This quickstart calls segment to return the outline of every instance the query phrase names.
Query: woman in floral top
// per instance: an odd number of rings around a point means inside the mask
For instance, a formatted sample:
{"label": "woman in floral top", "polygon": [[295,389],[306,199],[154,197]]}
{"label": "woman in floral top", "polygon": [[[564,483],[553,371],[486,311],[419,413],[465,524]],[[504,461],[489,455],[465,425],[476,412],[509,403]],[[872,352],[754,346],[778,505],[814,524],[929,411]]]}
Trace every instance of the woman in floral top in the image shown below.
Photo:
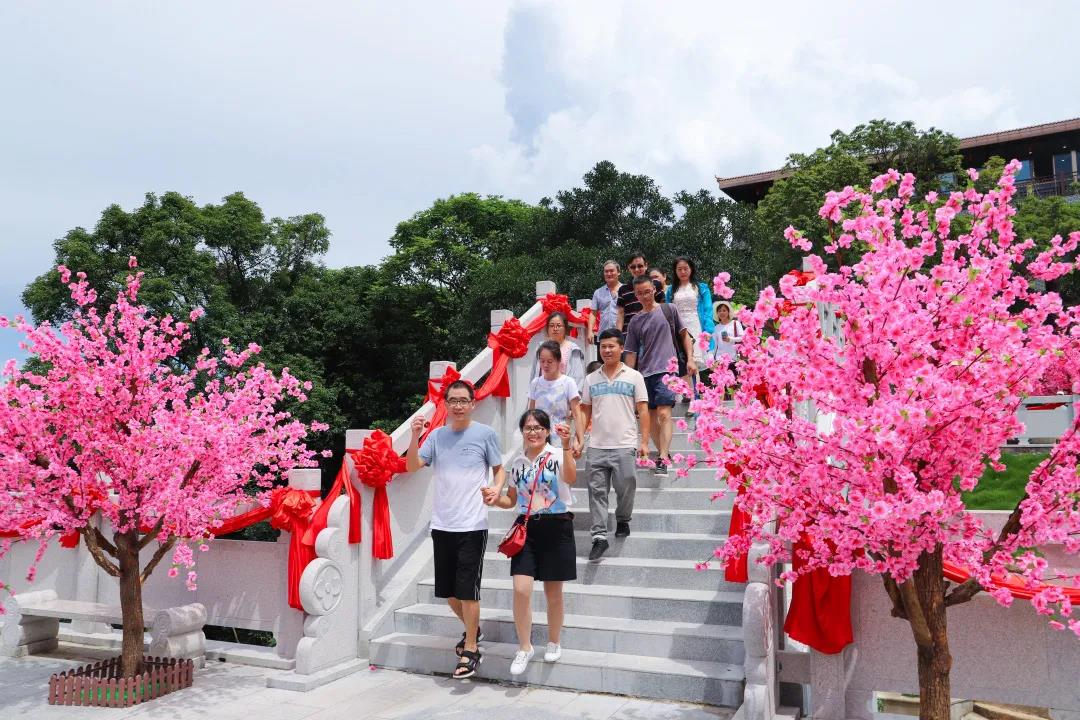
{"label": "woman in floral top", "polygon": [[564,425],[557,426],[558,448],[549,444],[552,434],[551,420],[544,410],[529,409],[523,415],[518,423],[524,437],[523,448],[508,464],[508,493],[504,496],[484,499],[500,507],[519,509],[518,522],[523,522],[530,507],[527,536],[523,549],[510,560],[514,591],[513,608],[519,647],[511,667],[511,675],[523,674],[535,652],[531,644],[532,614],[531,603],[534,580],[543,582],[547,605],[548,643],[543,660],[555,663],[561,656],[560,636],[564,617],[563,582],[576,579],[576,553],[572,513],[567,510],[572,501],[568,486],[576,482],[576,466],[568,428]]}

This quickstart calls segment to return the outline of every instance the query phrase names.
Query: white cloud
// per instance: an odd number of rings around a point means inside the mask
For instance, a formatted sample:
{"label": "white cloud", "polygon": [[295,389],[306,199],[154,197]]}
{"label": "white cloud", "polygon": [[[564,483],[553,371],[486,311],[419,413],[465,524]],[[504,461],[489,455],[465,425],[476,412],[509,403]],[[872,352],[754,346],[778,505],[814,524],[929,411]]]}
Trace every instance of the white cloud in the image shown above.
{"label": "white cloud", "polygon": [[[515,65],[519,56],[546,60],[545,68],[530,75],[564,91],[545,117],[528,117],[531,136],[492,138],[471,150],[480,174],[504,193],[533,199],[573,183],[598,160],[609,159],[625,170],[650,174],[669,192],[684,188],[714,187],[713,175],[733,175],[776,168],[791,151],[808,151],[828,143],[829,133],[875,118],[910,119],[921,127],[935,126],[964,135],[1055,119],[1078,109],[1058,107],[1049,96],[1039,105],[1017,106],[1016,80],[1024,76],[1022,57],[989,64],[981,51],[964,58],[957,44],[961,27],[943,28],[915,15],[897,16],[894,8],[869,9],[840,4],[831,15],[810,4],[736,8],[718,4],[591,3],[577,4],[530,3],[514,7],[511,25],[542,14],[535,33],[524,38],[517,32],[504,49],[504,67]],[[981,17],[964,16],[964,34],[991,39],[1003,20],[1001,9],[989,6]],[[1033,38],[1047,19],[1028,14],[1024,19]],[[521,95],[529,90],[512,84],[516,76],[504,72],[508,93]],[[950,39],[952,46],[935,46]]]}

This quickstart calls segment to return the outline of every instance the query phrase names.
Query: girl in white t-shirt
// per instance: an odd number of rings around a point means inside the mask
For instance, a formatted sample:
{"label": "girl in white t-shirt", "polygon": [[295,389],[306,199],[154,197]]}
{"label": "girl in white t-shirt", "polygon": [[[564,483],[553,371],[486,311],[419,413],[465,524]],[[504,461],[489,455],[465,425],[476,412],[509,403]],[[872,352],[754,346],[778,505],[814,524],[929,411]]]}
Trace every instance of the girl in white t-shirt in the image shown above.
{"label": "girl in white t-shirt", "polygon": [[561,347],[556,341],[548,340],[541,344],[538,351],[540,374],[530,382],[528,409],[541,409],[550,417],[553,427],[560,425],[572,426],[574,430],[573,451],[578,454],[583,446],[584,424],[582,420],[580,405],[580,395],[577,383],[569,376],[561,373]]}

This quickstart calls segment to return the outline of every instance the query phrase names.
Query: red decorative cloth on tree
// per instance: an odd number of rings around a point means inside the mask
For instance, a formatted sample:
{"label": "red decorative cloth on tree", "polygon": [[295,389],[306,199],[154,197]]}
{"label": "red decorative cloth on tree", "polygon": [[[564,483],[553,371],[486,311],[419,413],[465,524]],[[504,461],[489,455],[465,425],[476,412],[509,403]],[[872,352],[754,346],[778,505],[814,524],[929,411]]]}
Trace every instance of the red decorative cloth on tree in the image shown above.
{"label": "red decorative cloth on tree", "polygon": [[[839,653],[845,646],[853,642],[853,635],[850,612],[852,580],[850,575],[832,576],[826,568],[820,568],[799,576],[793,584],[791,601],[784,627],[785,632],[794,639],[820,652],[827,654]],[[800,557],[799,550],[808,551],[812,549],[804,536],[794,548],[792,563],[795,572],[805,565],[805,560]]]}
{"label": "red decorative cloth on tree", "polygon": [[390,437],[378,429],[364,439],[362,449],[358,451],[349,451],[357,470],[359,479],[367,486],[374,489],[372,536],[372,556],[379,559],[388,559],[393,557],[393,546],[392,533],[386,486],[395,474],[406,471],[406,460],[394,451]]}

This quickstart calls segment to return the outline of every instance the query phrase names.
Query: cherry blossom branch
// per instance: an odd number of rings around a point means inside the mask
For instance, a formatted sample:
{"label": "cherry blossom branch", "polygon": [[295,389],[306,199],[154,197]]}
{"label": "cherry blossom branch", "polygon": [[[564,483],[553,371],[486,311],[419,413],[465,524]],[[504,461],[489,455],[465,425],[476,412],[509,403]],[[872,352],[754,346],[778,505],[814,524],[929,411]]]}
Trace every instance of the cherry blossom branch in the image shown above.
{"label": "cherry blossom branch", "polygon": [[140,576],[141,582],[145,583],[153,571],[168,552],[174,545],[177,539],[175,535],[170,535],[166,542],[159,546],[150,560],[145,567]]}

